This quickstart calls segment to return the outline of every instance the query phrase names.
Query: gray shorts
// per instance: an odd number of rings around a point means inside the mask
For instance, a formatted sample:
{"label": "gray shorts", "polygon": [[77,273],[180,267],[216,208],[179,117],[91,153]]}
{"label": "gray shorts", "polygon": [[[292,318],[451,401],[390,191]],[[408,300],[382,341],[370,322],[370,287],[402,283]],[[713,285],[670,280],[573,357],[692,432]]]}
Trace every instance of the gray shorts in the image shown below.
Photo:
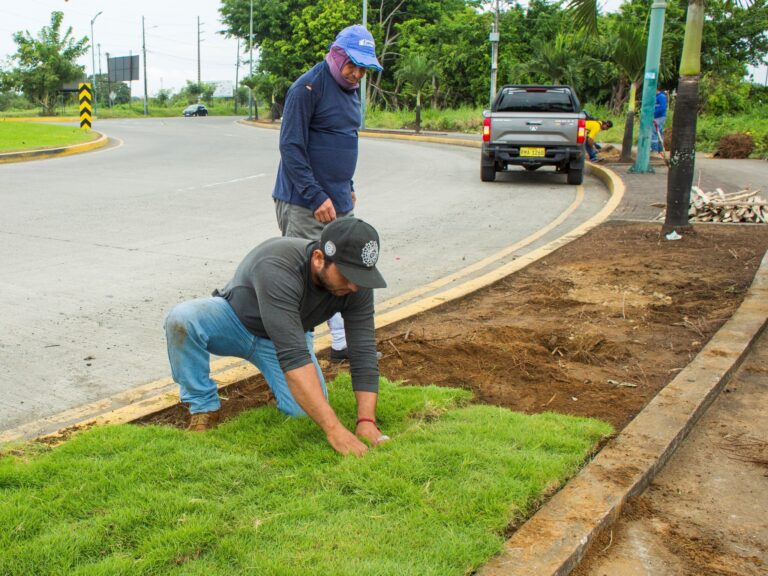
{"label": "gray shorts", "polygon": [[[279,227],[283,236],[303,238],[314,240],[319,240],[323,229],[325,225],[314,218],[313,212],[307,208],[277,199],[275,201],[275,208],[277,220]],[[353,211],[341,214],[337,214],[337,217],[341,217],[354,216]]]}

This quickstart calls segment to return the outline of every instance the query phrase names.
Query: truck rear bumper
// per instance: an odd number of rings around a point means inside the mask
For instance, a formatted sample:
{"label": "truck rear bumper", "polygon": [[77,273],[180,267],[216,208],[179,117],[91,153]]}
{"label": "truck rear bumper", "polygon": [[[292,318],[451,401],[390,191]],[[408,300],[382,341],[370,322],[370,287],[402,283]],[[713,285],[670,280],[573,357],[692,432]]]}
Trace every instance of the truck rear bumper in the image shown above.
{"label": "truck rear bumper", "polygon": [[561,166],[584,162],[585,156],[584,146],[552,147],[545,147],[545,156],[520,156],[520,146],[488,144],[483,143],[482,154],[484,163],[491,164],[501,163],[515,165],[557,165]]}

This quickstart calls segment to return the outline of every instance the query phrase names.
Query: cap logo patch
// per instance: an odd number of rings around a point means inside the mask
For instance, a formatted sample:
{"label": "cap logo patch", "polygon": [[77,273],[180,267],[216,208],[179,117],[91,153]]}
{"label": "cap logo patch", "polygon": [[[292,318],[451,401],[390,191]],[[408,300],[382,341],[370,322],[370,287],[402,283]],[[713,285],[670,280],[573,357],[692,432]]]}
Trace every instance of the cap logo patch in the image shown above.
{"label": "cap logo patch", "polygon": [[375,240],[371,240],[365,244],[362,250],[361,254],[361,258],[364,265],[368,267],[373,267],[376,263],[378,259],[378,244]]}
{"label": "cap logo patch", "polygon": [[361,39],[358,44],[361,46],[367,46],[365,47],[375,48],[375,44],[374,41],[366,39]]}
{"label": "cap logo patch", "polygon": [[335,255],[336,251],[336,247],[333,241],[329,240],[325,243],[324,247],[324,251],[327,256],[332,257]]}

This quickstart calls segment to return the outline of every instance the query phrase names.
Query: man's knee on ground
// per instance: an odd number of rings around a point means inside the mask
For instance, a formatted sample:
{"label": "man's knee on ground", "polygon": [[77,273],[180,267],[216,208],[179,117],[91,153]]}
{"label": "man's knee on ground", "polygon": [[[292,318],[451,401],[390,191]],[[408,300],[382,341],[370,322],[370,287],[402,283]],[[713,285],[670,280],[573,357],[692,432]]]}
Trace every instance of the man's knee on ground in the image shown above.
{"label": "man's knee on ground", "polygon": [[186,339],[196,317],[195,307],[189,302],[182,302],[174,307],[167,315],[165,321],[165,330],[167,339],[169,344],[176,347],[181,346]]}

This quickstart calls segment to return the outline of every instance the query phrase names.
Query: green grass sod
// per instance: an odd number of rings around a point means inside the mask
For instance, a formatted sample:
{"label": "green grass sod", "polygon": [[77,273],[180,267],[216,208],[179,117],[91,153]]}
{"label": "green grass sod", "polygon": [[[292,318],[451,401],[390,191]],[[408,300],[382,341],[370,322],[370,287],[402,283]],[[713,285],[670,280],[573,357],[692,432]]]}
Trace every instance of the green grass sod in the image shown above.
{"label": "green grass sod", "polygon": [[41,148],[51,148],[81,143],[94,140],[98,135],[90,130],[82,130],[78,127],[67,126],[17,121],[0,121],[0,153],[30,150]]}
{"label": "green grass sod", "polygon": [[[249,411],[202,435],[156,426],[119,425],[88,430],[53,449],[34,444],[4,447],[0,456],[0,575],[29,575],[202,574],[317,575],[465,575],[500,551],[508,523],[527,516],[537,501],[575,473],[598,441],[613,431],[601,421],[550,414],[529,416],[490,406],[468,405],[469,393],[459,389],[399,386],[382,380],[378,419],[393,439],[360,459],[335,455],[319,429],[308,419],[288,419],[271,406]],[[347,374],[330,385],[332,403],[346,425],[355,423],[354,399]]]}

